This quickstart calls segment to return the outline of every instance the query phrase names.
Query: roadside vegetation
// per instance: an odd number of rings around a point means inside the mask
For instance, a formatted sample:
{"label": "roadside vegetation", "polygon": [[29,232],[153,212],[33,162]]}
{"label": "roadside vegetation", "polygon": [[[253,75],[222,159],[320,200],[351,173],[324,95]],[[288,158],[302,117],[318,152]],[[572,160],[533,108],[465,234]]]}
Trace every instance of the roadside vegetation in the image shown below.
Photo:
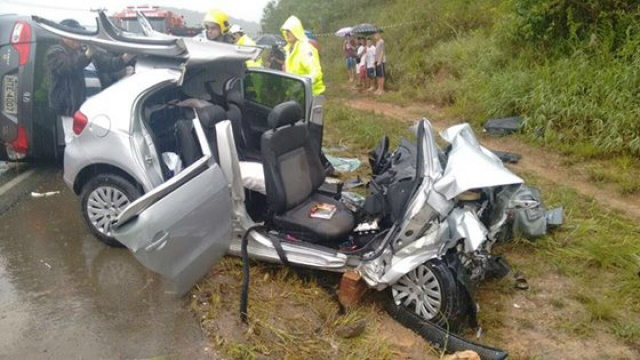
{"label": "roadside vegetation", "polygon": [[[621,195],[640,194],[640,95],[640,5],[639,1],[505,0],[435,0],[426,2],[418,0],[389,1],[333,0],[318,2],[307,0],[280,0],[266,7],[262,23],[264,31],[276,32],[289,14],[298,15],[306,26],[322,36],[322,59],[327,76],[332,79],[346,79],[344,59],[340,50],[341,40],[330,34],[339,28],[369,21],[386,28],[389,86],[397,91],[380,99],[403,105],[412,102],[427,102],[446,107],[455,117],[467,119],[478,128],[486,119],[522,115],[525,121],[527,141],[555,149],[570,157],[575,162],[585,163],[596,184],[613,186]],[[629,172],[627,176],[614,173]]]}

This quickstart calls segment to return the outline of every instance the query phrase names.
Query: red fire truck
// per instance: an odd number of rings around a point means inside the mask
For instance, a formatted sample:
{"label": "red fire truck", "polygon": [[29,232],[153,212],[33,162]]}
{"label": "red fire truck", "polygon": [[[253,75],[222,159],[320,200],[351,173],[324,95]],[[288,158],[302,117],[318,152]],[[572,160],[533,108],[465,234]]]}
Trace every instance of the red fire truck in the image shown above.
{"label": "red fire truck", "polygon": [[130,32],[139,33],[143,33],[136,16],[136,12],[142,12],[148,19],[153,29],[159,32],[180,36],[194,36],[203,30],[199,27],[186,27],[183,17],[168,10],[163,10],[158,6],[142,5],[144,6],[128,6],[123,11],[116,13],[113,17],[115,23],[125,30]]}

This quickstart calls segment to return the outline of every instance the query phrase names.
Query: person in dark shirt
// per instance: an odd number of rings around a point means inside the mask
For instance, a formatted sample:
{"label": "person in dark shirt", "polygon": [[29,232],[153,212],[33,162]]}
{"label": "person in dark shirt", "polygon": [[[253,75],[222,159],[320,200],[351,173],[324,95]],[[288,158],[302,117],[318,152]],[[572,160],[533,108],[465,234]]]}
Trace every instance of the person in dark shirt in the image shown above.
{"label": "person in dark shirt", "polygon": [[[60,43],[50,47],[46,54],[46,60],[49,76],[49,105],[58,117],[55,128],[55,138],[58,146],[64,145],[64,129],[63,124],[67,125],[70,119],[85,100],[86,96],[84,69],[91,61],[92,52],[91,48],[84,50],[79,41],[63,38]],[[60,24],[72,29],[83,29],[77,21],[72,19],[65,19]]]}
{"label": "person in dark shirt", "polygon": [[93,54],[92,61],[96,69],[102,90],[106,89],[126,75],[126,69],[128,65],[130,65],[134,58],[127,54],[120,55],[111,53],[105,50],[98,48],[96,48]]}

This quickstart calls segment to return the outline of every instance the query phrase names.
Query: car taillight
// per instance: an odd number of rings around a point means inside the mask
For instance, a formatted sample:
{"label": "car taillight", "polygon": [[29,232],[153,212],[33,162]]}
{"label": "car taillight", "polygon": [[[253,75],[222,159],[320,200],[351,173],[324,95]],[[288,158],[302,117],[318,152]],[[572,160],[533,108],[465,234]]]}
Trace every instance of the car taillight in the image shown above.
{"label": "car taillight", "polygon": [[31,42],[32,33],[30,25],[24,22],[16,22],[10,37],[10,41],[11,45],[15,48],[19,55],[19,65],[25,65],[28,61],[30,52]]}
{"label": "car taillight", "polygon": [[82,113],[80,111],[76,111],[73,117],[73,132],[77,135],[78,135],[83,131],[86,126],[88,122],[88,118]]}
{"label": "car taillight", "polygon": [[18,129],[17,136],[14,140],[9,143],[9,144],[13,149],[14,152],[21,154],[26,154],[28,150],[28,143],[26,131],[24,128],[20,127]]}

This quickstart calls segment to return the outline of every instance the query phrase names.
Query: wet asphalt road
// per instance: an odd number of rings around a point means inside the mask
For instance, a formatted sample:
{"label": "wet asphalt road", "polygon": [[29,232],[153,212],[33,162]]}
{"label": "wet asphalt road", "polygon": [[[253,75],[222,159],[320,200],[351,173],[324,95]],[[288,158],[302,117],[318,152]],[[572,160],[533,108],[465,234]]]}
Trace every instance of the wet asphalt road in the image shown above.
{"label": "wet asphalt road", "polygon": [[[140,266],[126,249],[109,248],[96,240],[88,231],[82,220],[77,197],[63,184],[61,171],[57,169],[28,167],[8,168],[0,162],[0,358],[15,359],[114,359],[124,359],[160,357],[177,358],[212,358],[196,320],[188,310],[188,299],[178,299],[165,292],[161,279]],[[40,192],[60,191],[59,194],[46,198],[33,198],[31,191]],[[3,192],[7,184],[13,184],[9,190]]]}

